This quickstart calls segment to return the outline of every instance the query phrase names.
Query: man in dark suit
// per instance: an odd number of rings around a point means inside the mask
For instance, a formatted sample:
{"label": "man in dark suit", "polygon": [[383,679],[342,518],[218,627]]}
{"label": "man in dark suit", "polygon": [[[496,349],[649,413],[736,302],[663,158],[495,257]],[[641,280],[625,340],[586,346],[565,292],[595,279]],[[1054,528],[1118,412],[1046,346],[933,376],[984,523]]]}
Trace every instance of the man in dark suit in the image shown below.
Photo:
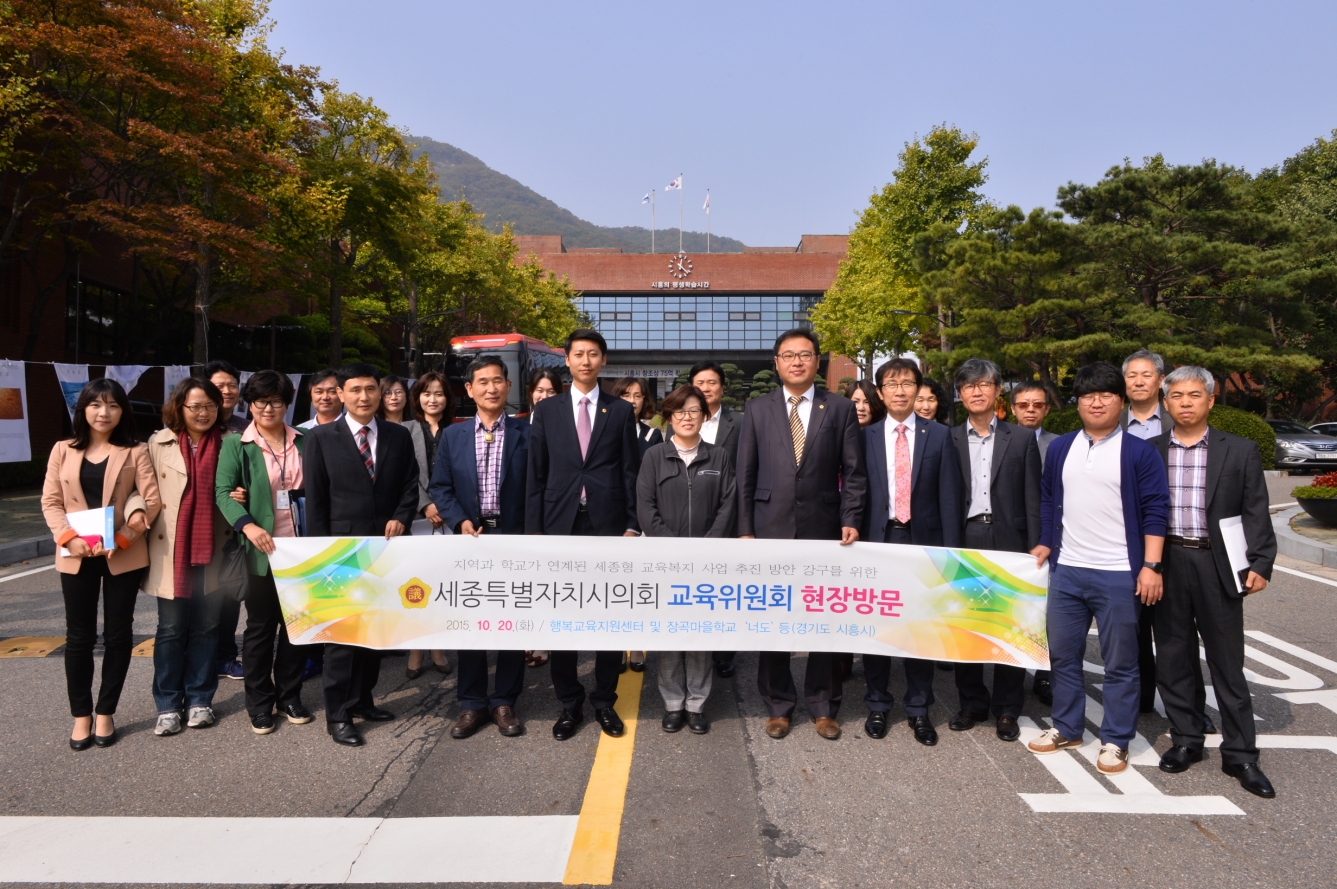
{"label": "man in dark suit", "polygon": [[[955,374],[955,386],[968,415],[967,423],[950,429],[961,470],[965,522],[963,544],[966,548],[1027,553],[1039,543],[1040,527],[1041,463],[1035,435],[1023,428],[999,420],[996,411],[1002,388],[1002,372],[996,364],[985,359],[968,359]],[[1018,722],[1025,699],[1025,668],[997,663],[993,668],[994,685],[991,696],[985,685],[983,663],[957,663],[954,668],[961,709],[948,725],[952,731],[965,731],[994,714],[997,735],[1002,741],[1016,741],[1020,735]]]}
{"label": "man in dark suit", "polygon": [[[842,546],[857,541],[867,490],[857,416],[853,402],[814,387],[821,355],[817,339],[810,330],[796,329],[781,334],[774,343],[775,366],[783,387],[749,403],[740,432],[737,463],[739,538],[839,540]],[[805,700],[820,736],[834,741],[841,735],[837,715],[842,698],[842,676],[837,654],[810,651],[805,678]],[[797,698],[788,652],[761,652],[758,657],[758,685],[769,714],[766,733],[777,740],[788,733]]]}
{"label": "man in dark suit", "polygon": [[[306,433],[303,459],[307,536],[397,536],[405,533],[417,511],[419,471],[409,430],[397,424],[377,421],[375,416],[381,397],[379,372],[370,364],[352,364],[338,371],[339,394],[345,410],[343,421],[317,426]],[[331,644],[326,647],[323,682],[328,730],[337,744],[360,747],[365,741],[351,719],[386,721],[394,718],[393,714],[374,705],[372,693],[379,676],[380,653],[352,645]]]}
{"label": "man in dark suit", "polygon": [[[447,527],[460,535],[524,534],[525,499],[530,423],[506,416],[505,408],[511,388],[507,366],[498,355],[482,355],[471,362],[465,372],[465,390],[478,409],[472,422],[454,423],[445,430],[433,469],[429,493]],[[514,737],[525,732],[513,709],[522,690],[525,666],[523,650],[497,651],[494,693],[489,698],[487,650],[474,649],[457,651],[459,667],[457,694],[462,713],[450,733],[455,740],[467,738],[492,719],[503,736]]]}
{"label": "man in dark suit", "polygon": [[[701,429],[701,437],[709,443],[725,449],[732,463],[736,466],[739,434],[741,430],[742,416],[722,404],[725,388],[725,374],[722,366],[713,361],[702,361],[692,366],[689,371],[688,382],[700,389],[706,400],[707,417]],[[712,659],[717,675],[723,678],[730,678],[735,674],[734,652],[714,652]]]}
{"label": "man in dark suit", "polygon": [[[864,517],[863,539],[871,542],[960,547],[963,533],[961,479],[956,453],[947,427],[918,417],[912,409],[923,378],[917,362],[895,357],[877,369],[875,380],[889,416],[863,429],[869,491],[868,507]],[[904,705],[915,740],[929,747],[939,740],[927,712],[933,701],[934,661],[908,658],[903,662],[908,685]],[[889,711],[895,702],[887,687],[890,670],[890,656],[863,655],[868,714],[865,729],[870,738],[885,738]]]}
{"label": "man in dark suit", "polygon": [[[1164,381],[1165,400],[1174,417],[1175,427],[1152,440],[1167,467],[1170,496],[1170,516],[1164,556],[1164,593],[1155,610],[1155,637],[1157,645],[1157,684],[1171,724],[1172,747],[1161,757],[1160,768],[1169,773],[1183,772],[1203,757],[1204,734],[1198,697],[1202,683],[1199,659],[1200,634],[1221,715],[1223,772],[1238,779],[1245,790],[1268,799],[1276,793],[1260,768],[1251,698],[1244,674],[1244,596],[1261,592],[1268,584],[1278,548],[1268,510],[1269,500],[1258,447],[1251,441],[1208,427],[1209,412],[1214,402],[1215,379],[1205,368],[1188,366],[1176,369]],[[1233,517],[1241,520],[1247,567],[1237,576],[1231,565],[1222,524]]]}
{"label": "man in dark suit", "polygon": [[[597,377],[606,363],[607,347],[602,334],[589,328],[572,331],[565,343],[566,362],[573,380],[568,394],[545,399],[535,406],[531,422],[525,517],[526,533],[583,536],[639,536],[635,496],[640,457],[634,410],[629,402],[600,391]],[[571,738],[582,720],[586,691],[577,676],[577,651],[553,651],[549,659],[555,691],[564,708],[552,730],[557,741]],[[589,696],[602,731],[617,738],[625,729],[614,708],[622,651],[596,652],[594,692]]]}

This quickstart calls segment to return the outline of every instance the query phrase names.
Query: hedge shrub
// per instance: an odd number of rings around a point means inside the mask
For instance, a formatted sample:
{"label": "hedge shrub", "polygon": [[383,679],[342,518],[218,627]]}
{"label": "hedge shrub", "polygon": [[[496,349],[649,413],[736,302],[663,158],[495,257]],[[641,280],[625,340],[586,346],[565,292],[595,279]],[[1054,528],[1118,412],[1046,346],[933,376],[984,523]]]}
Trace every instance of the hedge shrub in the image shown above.
{"label": "hedge shrub", "polygon": [[[1253,441],[1258,445],[1264,469],[1274,468],[1276,434],[1263,419],[1250,412],[1218,404],[1212,410],[1209,416],[1209,425],[1227,432]],[[1076,405],[1049,413],[1043,424],[1045,430],[1059,434],[1063,434],[1080,429],[1082,425]]]}

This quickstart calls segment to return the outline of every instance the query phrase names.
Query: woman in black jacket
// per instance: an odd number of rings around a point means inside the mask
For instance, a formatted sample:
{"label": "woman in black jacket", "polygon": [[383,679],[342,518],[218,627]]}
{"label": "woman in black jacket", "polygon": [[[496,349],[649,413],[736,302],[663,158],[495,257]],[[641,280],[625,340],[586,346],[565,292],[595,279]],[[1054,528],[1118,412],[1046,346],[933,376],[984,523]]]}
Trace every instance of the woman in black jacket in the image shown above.
{"label": "woman in black jacket", "polygon": [[[644,535],[652,537],[733,537],[736,512],[736,489],[734,468],[726,451],[702,440],[700,434],[707,410],[705,397],[697,387],[681,386],[665,397],[660,414],[672,431],[672,438],[649,449],[643,458],[637,484],[638,518]],[[703,710],[712,683],[712,656],[710,651],[667,651],[660,654],[658,686],[666,706],[662,722],[665,732],[677,732],[686,724],[693,733],[704,734],[710,729]]]}
{"label": "woman in black jacket", "polygon": [[625,377],[617,379],[612,388],[612,394],[632,404],[638,422],[636,430],[642,459],[650,448],[664,441],[663,433],[646,421],[655,415],[653,399],[644,380],[633,377]]}

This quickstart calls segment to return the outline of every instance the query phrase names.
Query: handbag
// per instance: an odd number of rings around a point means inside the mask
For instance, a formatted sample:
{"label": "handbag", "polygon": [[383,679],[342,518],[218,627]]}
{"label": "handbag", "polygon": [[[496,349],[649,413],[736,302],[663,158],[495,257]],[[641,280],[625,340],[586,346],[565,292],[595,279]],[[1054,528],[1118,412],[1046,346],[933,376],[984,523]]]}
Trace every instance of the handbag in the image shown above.
{"label": "handbag", "polygon": [[245,548],[239,540],[239,535],[233,532],[228,537],[220,553],[216,581],[216,588],[231,601],[240,602],[244,600],[249,578],[249,571]]}

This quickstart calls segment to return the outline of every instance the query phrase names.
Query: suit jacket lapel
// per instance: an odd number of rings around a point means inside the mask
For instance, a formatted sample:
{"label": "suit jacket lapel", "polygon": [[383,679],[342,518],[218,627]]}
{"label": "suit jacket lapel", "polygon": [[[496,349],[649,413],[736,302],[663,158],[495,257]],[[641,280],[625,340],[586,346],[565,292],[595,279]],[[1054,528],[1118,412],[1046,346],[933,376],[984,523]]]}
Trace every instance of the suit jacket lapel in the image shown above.
{"label": "suit jacket lapel", "polygon": [[888,464],[885,446],[886,421],[882,420],[868,427],[866,454],[867,470],[870,489],[878,491],[885,497],[889,489],[888,482]]}
{"label": "suit jacket lapel", "polygon": [[594,417],[589,445],[586,454],[586,460],[594,452],[596,444],[606,428],[609,424],[609,410],[614,397],[599,391],[595,400],[595,408]]}
{"label": "suit jacket lapel", "polygon": [[818,433],[821,427],[825,422],[828,411],[826,407],[827,393],[820,389],[815,389],[805,436],[803,458],[798,465],[806,461],[813,448]]}
{"label": "suit jacket lapel", "polygon": [[516,446],[516,440],[519,434],[516,430],[519,421],[515,421],[507,417],[502,420],[505,432],[498,485],[499,489],[505,482],[509,462]]}
{"label": "suit jacket lapel", "polygon": [[929,433],[928,426],[929,421],[916,421],[912,455],[912,471],[911,488],[912,494],[916,487],[927,446],[927,441]]}
{"label": "suit jacket lapel", "polygon": [[115,447],[109,455],[105,472],[105,479],[103,487],[102,508],[110,505],[115,493],[120,472],[126,461],[130,452],[129,448]]}
{"label": "suit jacket lapel", "polygon": [[[369,487],[374,487],[374,482],[367,472],[355,435],[345,418],[341,417],[338,421],[339,425],[338,437],[344,444],[345,449],[349,452],[355,465],[361,467],[362,476],[366,481]],[[378,474],[380,466],[380,454],[383,438],[378,427],[376,455]]]}
{"label": "suit jacket lapel", "polygon": [[[990,461],[990,493],[992,494],[1000,476],[997,468],[1001,466],[1010,441],[1012,431],[1008,424],[998,420],[995,429],[995,437],[992,455]],[[968,452],[963,467],[969,468],[969,457]],[[969,497],[970,489],[967,485],[967,494]]]}
{"label": "suit jacket lapel", "polygon": [[1208,448],[1206,474],[1206,492],[1205,511],[1210,511],[1213,495],[1217,487],[1222,470],[1228,456],[1227,452],[1229,445],[1224,436],[1218,435],[1215,442],[1211,441],[1210,433],[1208,433]]}
{"label": "suit jacket lapel", "polygon": [[972,476],[970,464],[968,432],[968,420],[967,423],[956,427],[951,427],[950,434],[957,451],[967,503],[971,495],[971,484]]}

